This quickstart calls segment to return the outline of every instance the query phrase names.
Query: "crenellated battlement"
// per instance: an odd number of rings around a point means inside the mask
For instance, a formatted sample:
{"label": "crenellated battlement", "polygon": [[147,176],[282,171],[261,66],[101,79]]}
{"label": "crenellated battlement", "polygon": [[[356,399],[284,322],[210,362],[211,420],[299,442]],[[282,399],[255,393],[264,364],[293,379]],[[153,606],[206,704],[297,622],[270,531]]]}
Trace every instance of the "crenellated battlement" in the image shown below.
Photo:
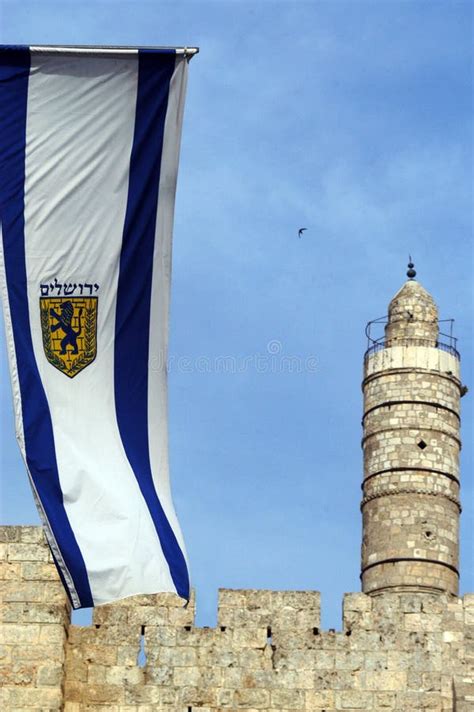
{"label": "crenellated battlement", "polygon": [[474,686],[474,594],[458,597],[444,593],[384,593],[378,596],[356,593],[344,595],[342,631],[320,630],[320,594],[312,591],[219,590],[217,628],[199,628],[194,625],[194,597],[185,608],[182,600],[170,594],[137,596],[95,608],[91,627],[70,625],[70,608],[40,527],[0,527],[2,636],[0,669],[2,710],[63,710],[67,712],[175,710],[181,712],[220,712],[233,709],[246,710],[325,712],[447,710],[472,711]]}

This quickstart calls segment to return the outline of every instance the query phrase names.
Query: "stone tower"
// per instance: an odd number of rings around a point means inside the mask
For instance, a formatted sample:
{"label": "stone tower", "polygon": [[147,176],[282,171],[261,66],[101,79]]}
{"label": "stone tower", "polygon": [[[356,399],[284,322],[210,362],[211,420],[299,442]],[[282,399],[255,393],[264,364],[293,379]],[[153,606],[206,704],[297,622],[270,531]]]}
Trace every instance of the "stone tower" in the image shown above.
{"label": "stone tower", "polygon": [[[364,399],[363,432],[364,472],[362,508],[363,517],[362,570],[362,591],[375,595],[385,591],[406,591],[458,593],[459,516],[461,509],[459,498],[460,400],[462,389],[459,373],[459,357],[453,337],[440,334],[437,307],[432,297],[414,278],[416,274],[410,262],[407,281],[389,303],[388,317],[368,323],[369,348],[365,356],[363,385]],[[371,339],[370,327],[385,322],[385,334],[380,340]]]}

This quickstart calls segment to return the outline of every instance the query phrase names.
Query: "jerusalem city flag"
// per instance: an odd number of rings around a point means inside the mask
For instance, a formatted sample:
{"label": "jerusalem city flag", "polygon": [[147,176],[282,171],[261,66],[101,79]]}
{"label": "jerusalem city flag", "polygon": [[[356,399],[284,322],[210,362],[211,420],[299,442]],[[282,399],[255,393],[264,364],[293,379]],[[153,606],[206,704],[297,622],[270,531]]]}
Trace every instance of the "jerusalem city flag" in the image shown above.
{"label": "jerusalem city flag", "polygon": [[189,577],[183,540],[171,497],[168,466],[166,369],[155,364],[166,363],[173,215],[189,51],[173,49],[0,47],[0,276],[16,423],[16,434],[51,550],[74,608],[89,607],[141,593],[172,592],[189,599]]}

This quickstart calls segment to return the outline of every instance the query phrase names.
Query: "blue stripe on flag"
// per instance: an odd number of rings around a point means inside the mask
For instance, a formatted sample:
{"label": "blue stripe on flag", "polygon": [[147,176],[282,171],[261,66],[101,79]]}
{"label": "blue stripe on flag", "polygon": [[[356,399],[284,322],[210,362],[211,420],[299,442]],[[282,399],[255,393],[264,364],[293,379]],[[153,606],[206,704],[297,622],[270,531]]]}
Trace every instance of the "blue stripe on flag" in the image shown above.
{"label": "blue stripe on flag", "polygon": [[164,129],[170,82],[175,67],[175,54],[152,53],[140,51],[136,116],[130,167],[128,200],[125,220],[118,285],[115,342],[115,389],[117,420],[125,451],[151,515],[178,594],[189,599],[189,579],[185,559],[157,495],[153,481],[150,461],[148,437],[148,374],[150,311],[156,219]]}
{"label": "blue stripe on flag", "polygon": [[149,54],[156,54],[154,55],[162,54],[160,55],[166,54],[176,56],[176,48],[166,47],[157,47],[155,48],[151,47],[149,48],[140,48],[139,52],[141,56],[142,55]]}
{"label": "blue stripe on flag", "polygon": [[94,606],[84,561],[65,511],[59,479],[50,411],[38,370],[31,337],[27,289],[25,252],[24,216],[25,149],[28,84],[30,65],[30,54],[28,49],[1,48],[0,53],[0,218],[2,226],[5,266],[9,303],[11,312],[16,356],[23,415],[23,425],[27,465],[52,532],[73,582],[81,607]]}

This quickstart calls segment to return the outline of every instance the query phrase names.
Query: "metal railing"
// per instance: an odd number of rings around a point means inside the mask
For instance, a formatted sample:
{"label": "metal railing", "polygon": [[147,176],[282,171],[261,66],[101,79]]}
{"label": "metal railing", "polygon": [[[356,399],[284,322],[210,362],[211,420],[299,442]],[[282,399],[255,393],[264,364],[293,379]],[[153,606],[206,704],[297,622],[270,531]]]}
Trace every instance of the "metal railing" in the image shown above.
{"label": "metal railing", "polygon": [[[453,329],[454,319],[444,319],[437,323],[450,323],[449,333],[439,332],[437,339],[411,338],[409,337],[392,340],[390,345],[413,346],[430,346],[449,353],[460,361],[460,354],[457,349],[457,338],[453,336]],[[388,317],[384,316],[368,322],[365,331],[368,340],[367,349],[363,358],[366,359],[371,355],[387,347],[385,333],[377,338],[372,336],[374,330],[381,327],[385,330],[385,326],[388,322]]]}

